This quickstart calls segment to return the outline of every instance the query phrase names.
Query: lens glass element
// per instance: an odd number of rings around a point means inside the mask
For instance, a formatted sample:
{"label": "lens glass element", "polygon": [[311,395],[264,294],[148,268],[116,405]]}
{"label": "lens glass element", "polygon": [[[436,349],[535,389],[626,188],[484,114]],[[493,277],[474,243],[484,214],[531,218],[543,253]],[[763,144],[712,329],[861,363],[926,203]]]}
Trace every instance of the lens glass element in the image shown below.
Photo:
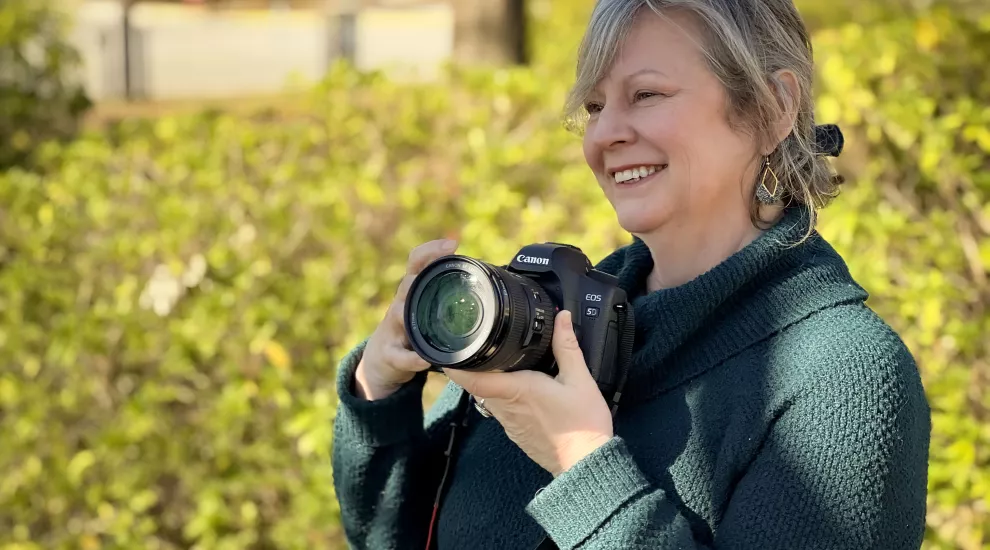
{"label": "lens glass element", "polygon": [[460,351],[469,346],[477,339],[484,315],[483,302],[478,293],[481,286],[476,275],[460,270],[453,270],[445,273],[429,281],[422,293],[416,314],[420,332],[431,346],[448,353]]}

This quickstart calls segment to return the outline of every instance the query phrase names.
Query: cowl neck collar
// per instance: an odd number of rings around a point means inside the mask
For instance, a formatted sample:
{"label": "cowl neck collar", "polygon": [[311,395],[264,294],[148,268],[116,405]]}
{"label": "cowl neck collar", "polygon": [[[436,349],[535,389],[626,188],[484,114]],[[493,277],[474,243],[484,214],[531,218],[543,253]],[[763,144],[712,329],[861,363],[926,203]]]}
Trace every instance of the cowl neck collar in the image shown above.
{"label": "cowl neck collar", "polygon": [[618,277],[620,286],[631,296],[636,325],[633,359],[623,401],[627,403],[645,400],[664,392],[704,372],[754,344],[771,336],[817,311],[840,304],[865,301],[869,295],[852,278],[845,263],[835,250],[815,231],[807,241],[797,245],[807,230],[809,217],[802,207],[787,210],[781,220],[751,243],[707,272],[682,285],[652,292],[645,291],[646,280],[654,265],[650,250],[641,239],[634,237],[632,243],[615,251],[595,267]]}

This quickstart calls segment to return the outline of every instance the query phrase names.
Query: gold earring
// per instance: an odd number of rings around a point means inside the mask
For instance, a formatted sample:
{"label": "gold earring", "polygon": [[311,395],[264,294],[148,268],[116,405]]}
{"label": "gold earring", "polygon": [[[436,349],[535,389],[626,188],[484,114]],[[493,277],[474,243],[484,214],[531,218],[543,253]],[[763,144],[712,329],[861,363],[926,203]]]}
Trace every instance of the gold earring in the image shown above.
{"label": "gold earring", "polygon": [[[779,180],[777,176],[770,166],[769,157],[766,157],[763,166],[762,174],[756,192],[757,199],[764,204],[771,205],[778,201],[777,194],[779,190]],[[768,188],[768,178],[772,178],[773,191]]]}

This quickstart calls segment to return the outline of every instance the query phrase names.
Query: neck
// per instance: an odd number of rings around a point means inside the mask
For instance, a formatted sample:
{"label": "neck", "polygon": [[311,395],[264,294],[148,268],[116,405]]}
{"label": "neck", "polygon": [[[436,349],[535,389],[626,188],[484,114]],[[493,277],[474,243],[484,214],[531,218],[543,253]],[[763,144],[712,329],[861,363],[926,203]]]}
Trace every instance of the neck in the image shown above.
{"label": "neck", "polygon": [[[754,225],[747,214],[705,223],[681,224],[672,222],[647,233],[636,235],[649,247],[653,262],[653,268],[646,281],[648,293],[685,284],[710,270],[757,239],[764,231]],[[762,219],[777,221],[782,212],[779,208],[761,210]]]}

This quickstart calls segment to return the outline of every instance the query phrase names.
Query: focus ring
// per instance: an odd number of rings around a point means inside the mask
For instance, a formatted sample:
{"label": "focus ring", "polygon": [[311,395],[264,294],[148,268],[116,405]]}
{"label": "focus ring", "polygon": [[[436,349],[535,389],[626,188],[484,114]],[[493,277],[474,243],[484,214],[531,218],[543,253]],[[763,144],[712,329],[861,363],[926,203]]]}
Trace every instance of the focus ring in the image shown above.
{"label": "focus ring", "polygon": [[506,280],[504,283],[508,289],[509,299],[510,323],[509,332],[504,340],[506,349],[518,350],[522,343],[522,339],[527,328],[530,306],[525,294],[526,291],[523,286],[518,280]]}
{"label": "focus ring", "polygon": [[[513,307],[520,307],[513,315],[514,321],[518,321],[518,327],[513,327],[512,331],[514,335],[518,330],[517,343],[517,350],[521,348],[525,334],[535,321],[535,308],[540,305],[545,310],[552,310],[552,302],[543,289],[535,281],[518,275],[518,286],[512,285],[517,292],[513,292],[512,301]],[[534,335],[534,343],[522,350],[525,355],[523,359],[511,367],[512,371],[530,369],[540,366],[545,369],[551,366],[551,361],[544,365],[537,365],[544,357],[552,339],[553,329],[553,321],[552,316],[544,315],[544,325],[540,334]],[[538,293],[542,299],[541,304],[533,303],[529,297],[530,292]]]}

